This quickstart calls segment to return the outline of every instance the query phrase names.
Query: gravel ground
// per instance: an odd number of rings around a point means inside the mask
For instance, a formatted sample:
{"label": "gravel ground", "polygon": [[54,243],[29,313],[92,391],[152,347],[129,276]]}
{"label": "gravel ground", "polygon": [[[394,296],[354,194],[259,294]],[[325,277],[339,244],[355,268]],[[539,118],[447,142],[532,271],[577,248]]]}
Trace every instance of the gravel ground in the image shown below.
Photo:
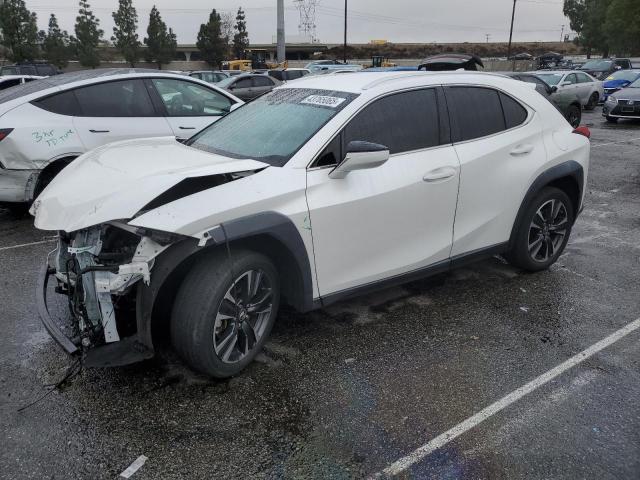
{"label": "gravel ground", "polygon": [[[282,313],[265,352],[239,377],[226,381],[213,381],[190,372],[169,350],[148,362],[125,368],[86,370],[25,411],[16,411],[46,392],[46,385],[61,378],[70,362],[43,330],[36,313],[33,290],[37,270],[52,245],[48,233],[35,230],[29,218],[17,220],[0,210],[0,261],[3,265],[0,294],[0,325],[6,334],[0,337],[0,430],[4,439],[0,455],[0,478],[113,479],[141,454],[149,458],[133,479],[232,478],[362,478],[372,474],[640,316],[640,124],[624,122],[614,126],[605,124],[598,110],[583,117],[592,130],[593,155],[586,204],[564,255],[548,272],[525,274],[494,258],[451,273],[349,301],[306,315]],[[640,479],[640,334],[639,330],[568,371],[431,454],[401,474],[402,478],[492,479],[551,478]]]}

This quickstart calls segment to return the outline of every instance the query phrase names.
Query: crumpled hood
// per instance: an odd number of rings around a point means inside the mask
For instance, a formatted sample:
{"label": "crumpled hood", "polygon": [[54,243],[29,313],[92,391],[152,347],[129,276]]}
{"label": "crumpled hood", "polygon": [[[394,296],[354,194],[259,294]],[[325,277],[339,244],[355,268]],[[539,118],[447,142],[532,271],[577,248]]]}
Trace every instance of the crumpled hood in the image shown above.
{"label": "crumpled hood", "polygon": [[97,148],[79,157],[61,171],[38,197],[30,211],[35,217],[35,227],[44,230],[63,230],[69,232],[113,220],[131,218],[144,206],[164,192],[186,178],[257,170],[269,165],[253,160],[238,160],[184,146],[171,137],[160,137],[117,142]]}

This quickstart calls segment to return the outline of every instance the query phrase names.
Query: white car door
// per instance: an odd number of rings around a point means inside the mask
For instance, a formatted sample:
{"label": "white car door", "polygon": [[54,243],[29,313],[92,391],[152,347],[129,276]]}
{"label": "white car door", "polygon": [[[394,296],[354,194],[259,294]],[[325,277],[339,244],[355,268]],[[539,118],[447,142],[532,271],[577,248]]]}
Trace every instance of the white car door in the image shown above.
{"label": "white car door", "polygon": [[161,104],[160,108],[164,108],[166,117],[174,135],[179,139],[187,139],[217,120],[229,112],[233,104],[237,103],[234,99],[216,90],[191,81],[169,78],[154,78],[148,80],[150,88],[154,89]]}
{"label": "white car door", "polygon": [[74,126],[84,145],[87,150],[115,141],[137,138],[165,136],[171,136],[172,132],[165,118],[157,114],[143,80],[134,78],[104,82],[74,89],[68,92],[70,102],[72,97],[77,101],[79,114],[72,119]]}
{"label": "white car door", "polygon": [[[309,208],[318,285],[321,297],[333,294],[436,264],[447,266],[450,253],[459,179],[459,166],[455,151],[448,141],[448,123],[438,115],[438,89],[432,88],[398,93],[376,100],[355,116],[335,139],[331,141],[307,172],[307,200]],[[389,160],[379,167],[351,172],[343,179],[330,179],[329,173],[342,158],[349,142],[358,140],[387,145],[391,153]]]}
{"label": "white car door", "polygon": [[541,123],[535,113],[507,95],[491,88],[462,86],[444,88],[451,116],[452,134],[455,149],[461,165],[459,198],[454,229],[452,258],[467,253],[501,246],[509,239],[514,220],[538,160],[546,161],[546,151],[543,143]]}
{"label": "white car door", "polygon": [[581,72],[575,74],[578,80],[578,94],[581,100],[584,104],[588,103],[591,96],[594,92],[599,92],[598,88],[597,81],[586,74]]}

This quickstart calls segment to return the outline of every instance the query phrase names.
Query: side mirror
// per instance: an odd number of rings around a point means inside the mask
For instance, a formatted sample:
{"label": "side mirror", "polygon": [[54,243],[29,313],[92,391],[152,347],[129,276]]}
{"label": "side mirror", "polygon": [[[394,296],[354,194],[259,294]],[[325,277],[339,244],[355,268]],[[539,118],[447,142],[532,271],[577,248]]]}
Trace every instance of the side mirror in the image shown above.
{"label": "side mirror", "polygon": [[551,94],[556,93],[558,91],[558,87],[554,85],[550,87],[549,92]]}
{"label": "side mirror", "polygon": [[562,81],[564,82],[560,82],[559,86],[561,87],[565,86],[572,85],[572,83],[568,81]]}
{"label": "side mirror", "polygon": [[340,179],[345,178],[348,173],[352,171],[378,167],[385,163],[389,158],[390,153],[388,147],[379,144],[363,141],[352,141],[348,144],[345,157],[343,161],[329,173],[329,178],[336,179]]}

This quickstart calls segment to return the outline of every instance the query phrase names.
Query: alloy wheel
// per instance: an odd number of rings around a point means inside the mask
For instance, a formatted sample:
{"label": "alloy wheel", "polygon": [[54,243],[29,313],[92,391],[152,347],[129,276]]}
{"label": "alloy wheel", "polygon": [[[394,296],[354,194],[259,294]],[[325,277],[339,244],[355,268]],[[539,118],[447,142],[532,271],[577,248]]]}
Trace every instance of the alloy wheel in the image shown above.
{"label": "alloy wheel", "polygon": [[533,261],[538,262],[546,262],[556,254],[560,248],[566,236],[569,226],[567,209],[563,202],[557,199],[550,199],[542,204],[538,209],[535,214],[530,225],[528,239],[528,248],[529,254]]}
{"label": "alloy wheel", "polygon": [[246,271],[236,278],[225,294],[217,310],[213,335],[214,350],[219,359],[225,363],[235,363],[240,361],[248,355],[260,341],[268,324],[268,320],[273,308],[273,296],[270,279],[264,270],[257,269]]}

